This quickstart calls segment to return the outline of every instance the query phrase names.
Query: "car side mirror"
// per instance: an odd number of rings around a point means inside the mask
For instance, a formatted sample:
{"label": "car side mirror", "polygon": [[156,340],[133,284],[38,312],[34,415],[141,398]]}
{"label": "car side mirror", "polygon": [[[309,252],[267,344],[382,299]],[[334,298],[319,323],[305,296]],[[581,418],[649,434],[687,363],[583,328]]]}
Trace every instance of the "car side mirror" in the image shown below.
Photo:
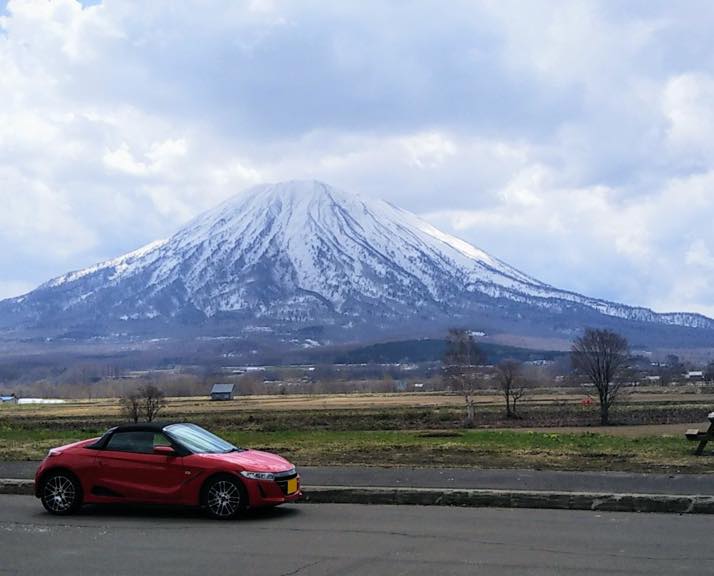
{"label": "car side mirror", "polygon": [[153,447],[153,454],[160,455],[170,457],[176,456],[176,453],[173,447],[164,445],[158,445]]}

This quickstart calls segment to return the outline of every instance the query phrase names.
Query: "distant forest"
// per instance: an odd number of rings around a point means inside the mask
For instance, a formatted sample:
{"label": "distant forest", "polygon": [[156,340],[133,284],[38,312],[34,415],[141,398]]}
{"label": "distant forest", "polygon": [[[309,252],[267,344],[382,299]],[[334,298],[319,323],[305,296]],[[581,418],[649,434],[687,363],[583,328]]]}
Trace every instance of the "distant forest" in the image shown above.
{"label": "distant forest", "polygon": [[[412,340],[378,343],[339,354],[331,361],[338,364],[374,364],[437,362],[442,359],[446,344],[445,340],[439,339],[417,339]],[[556,360],[568,354],[567,352],[535,350],[490,343],[477,343],[489,364],[496,364],[505,359],[511,359],[521,362],[544,360]]]}

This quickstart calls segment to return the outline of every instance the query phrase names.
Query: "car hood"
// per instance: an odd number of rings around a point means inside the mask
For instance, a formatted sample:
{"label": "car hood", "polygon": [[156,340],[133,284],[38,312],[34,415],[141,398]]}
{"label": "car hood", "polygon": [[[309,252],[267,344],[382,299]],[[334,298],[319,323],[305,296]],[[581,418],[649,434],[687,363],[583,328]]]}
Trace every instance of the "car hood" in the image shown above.
{"label": "car hood", "polygon": [[245,450],[223,454],[199,454],[200,458],[219,461],[225,463],[237,465],[242,469],[247,471],[282,472],[293,468],[293,464],[280,456],[271,453],[255,450]]}

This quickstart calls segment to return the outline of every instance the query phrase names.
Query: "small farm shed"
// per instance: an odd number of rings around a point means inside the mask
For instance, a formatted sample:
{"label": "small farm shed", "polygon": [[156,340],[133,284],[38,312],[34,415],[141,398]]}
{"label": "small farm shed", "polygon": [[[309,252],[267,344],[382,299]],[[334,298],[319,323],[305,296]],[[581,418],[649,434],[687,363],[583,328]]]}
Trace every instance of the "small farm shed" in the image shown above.
{"label": "small farm shed", "polygon": [[210,397],[211,395],[211,400],[232,400],[234,396],[234,384],[214,384],[211,390]]}

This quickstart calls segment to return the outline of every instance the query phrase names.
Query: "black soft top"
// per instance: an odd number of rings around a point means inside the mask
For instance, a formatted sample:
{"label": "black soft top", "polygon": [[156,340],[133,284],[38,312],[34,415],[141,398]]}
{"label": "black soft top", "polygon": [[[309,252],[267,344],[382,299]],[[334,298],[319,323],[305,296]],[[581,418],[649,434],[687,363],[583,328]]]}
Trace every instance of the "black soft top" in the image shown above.
{"label": "black soft top", "polygon": [[92,449],[103,449],[107,444],[110,438],[114,433],[121,432],[129,432],[133,431],[140,432],[162,432],[165,428],[174,424],[178,424],[181,422],[152,422],[148,423],[138,423],[124,424],[109,428],[96,442],[86,447]]}
{"label": "black soft top", "polygon": [[174,424],[178,424],[180,422],[148,422],[150,423],[123,424],[109,429],[105,434],[116,432],[139,431],[146,431],[161,432],[165,428]]}

